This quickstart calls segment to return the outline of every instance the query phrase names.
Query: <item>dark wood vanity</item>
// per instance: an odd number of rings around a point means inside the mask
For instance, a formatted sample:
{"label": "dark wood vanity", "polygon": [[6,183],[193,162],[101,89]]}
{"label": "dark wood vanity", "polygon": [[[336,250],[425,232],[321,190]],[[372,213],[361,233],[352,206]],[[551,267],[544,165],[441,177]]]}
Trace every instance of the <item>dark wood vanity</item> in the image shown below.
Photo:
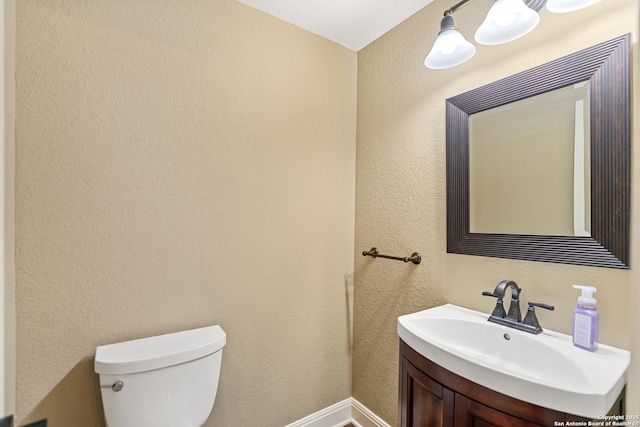
{"label": "dark wood vanity", "polygon": [[[569,421],[591,421],[590,419],[560,412],[521,401],[474,383],[447,370],[427,359],[400,340],[400,371],[399,391],[400,427],[464,427],[468,426],[481,427],[505,427],[564,426]],[[610,411],[609,415],[624,414],[624,389]]]}

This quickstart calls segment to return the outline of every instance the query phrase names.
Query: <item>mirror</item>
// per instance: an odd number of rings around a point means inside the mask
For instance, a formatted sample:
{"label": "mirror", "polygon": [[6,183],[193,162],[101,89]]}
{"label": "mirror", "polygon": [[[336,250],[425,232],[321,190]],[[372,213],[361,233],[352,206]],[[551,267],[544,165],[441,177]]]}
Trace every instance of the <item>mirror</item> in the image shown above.
{"label": "mirror", "polygon": [[625,35],[446,100],[447,136],[447,252],[452,253],[628,269],[630,178],[630,68],[629,57],[630,35]]}

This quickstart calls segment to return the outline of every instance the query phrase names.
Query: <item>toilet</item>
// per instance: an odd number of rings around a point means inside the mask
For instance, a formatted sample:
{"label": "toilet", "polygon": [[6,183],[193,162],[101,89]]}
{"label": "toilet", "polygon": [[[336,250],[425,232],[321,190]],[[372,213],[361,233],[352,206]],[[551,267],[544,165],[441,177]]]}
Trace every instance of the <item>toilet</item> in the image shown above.
{"label": "toilet", "polygon": [[99,377],[106,423],[107,427],[201,427],[209,416],[215,400],[220,374],[222,349],[226,342],[226,334],[219,325],[206,327],[97,347],[94,368]]}

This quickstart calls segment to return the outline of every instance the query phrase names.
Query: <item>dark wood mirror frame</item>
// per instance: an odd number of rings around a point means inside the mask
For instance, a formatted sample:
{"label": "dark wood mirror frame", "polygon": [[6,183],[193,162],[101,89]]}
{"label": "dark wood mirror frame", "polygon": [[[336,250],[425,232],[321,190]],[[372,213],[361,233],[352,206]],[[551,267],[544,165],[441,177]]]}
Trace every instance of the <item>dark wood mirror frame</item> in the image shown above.
{"label": "dark wood mirror frame", "polygon": [[[630,38],[628,34],[448,99],[446,105],[447,252],[451,253],[624,269],[629,268],[630,170],[631,155]],[[469,115],[580,82],[588,81],[590,86],[591,142],[591,237],[569,236],[471,233],[469,223]]]}

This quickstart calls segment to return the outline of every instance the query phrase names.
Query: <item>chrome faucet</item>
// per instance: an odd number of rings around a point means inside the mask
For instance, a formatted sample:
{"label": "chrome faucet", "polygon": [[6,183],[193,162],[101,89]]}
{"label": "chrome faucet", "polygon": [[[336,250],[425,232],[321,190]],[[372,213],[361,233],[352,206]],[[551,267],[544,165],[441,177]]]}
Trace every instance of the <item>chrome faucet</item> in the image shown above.
{"label": "chrome faucet", "polygon": [[[542,329],[537,319],[534,306],[550,310],[554,310],[553,306],[546,304],[532,302],[528,302],[528,307],[526,316],[522,320],[519,302],[519,297],[521,290],[514,281],[502,280],[496,287],[493,293],[489,292],[483,292],[482,295],[489,296],[497,298],[496,306],[487,321],[496,323],[534,334],[542,333]],[[505,293],[508,288],[511,288],[511,300],[508,314],[505,310],[503,304]]]}

